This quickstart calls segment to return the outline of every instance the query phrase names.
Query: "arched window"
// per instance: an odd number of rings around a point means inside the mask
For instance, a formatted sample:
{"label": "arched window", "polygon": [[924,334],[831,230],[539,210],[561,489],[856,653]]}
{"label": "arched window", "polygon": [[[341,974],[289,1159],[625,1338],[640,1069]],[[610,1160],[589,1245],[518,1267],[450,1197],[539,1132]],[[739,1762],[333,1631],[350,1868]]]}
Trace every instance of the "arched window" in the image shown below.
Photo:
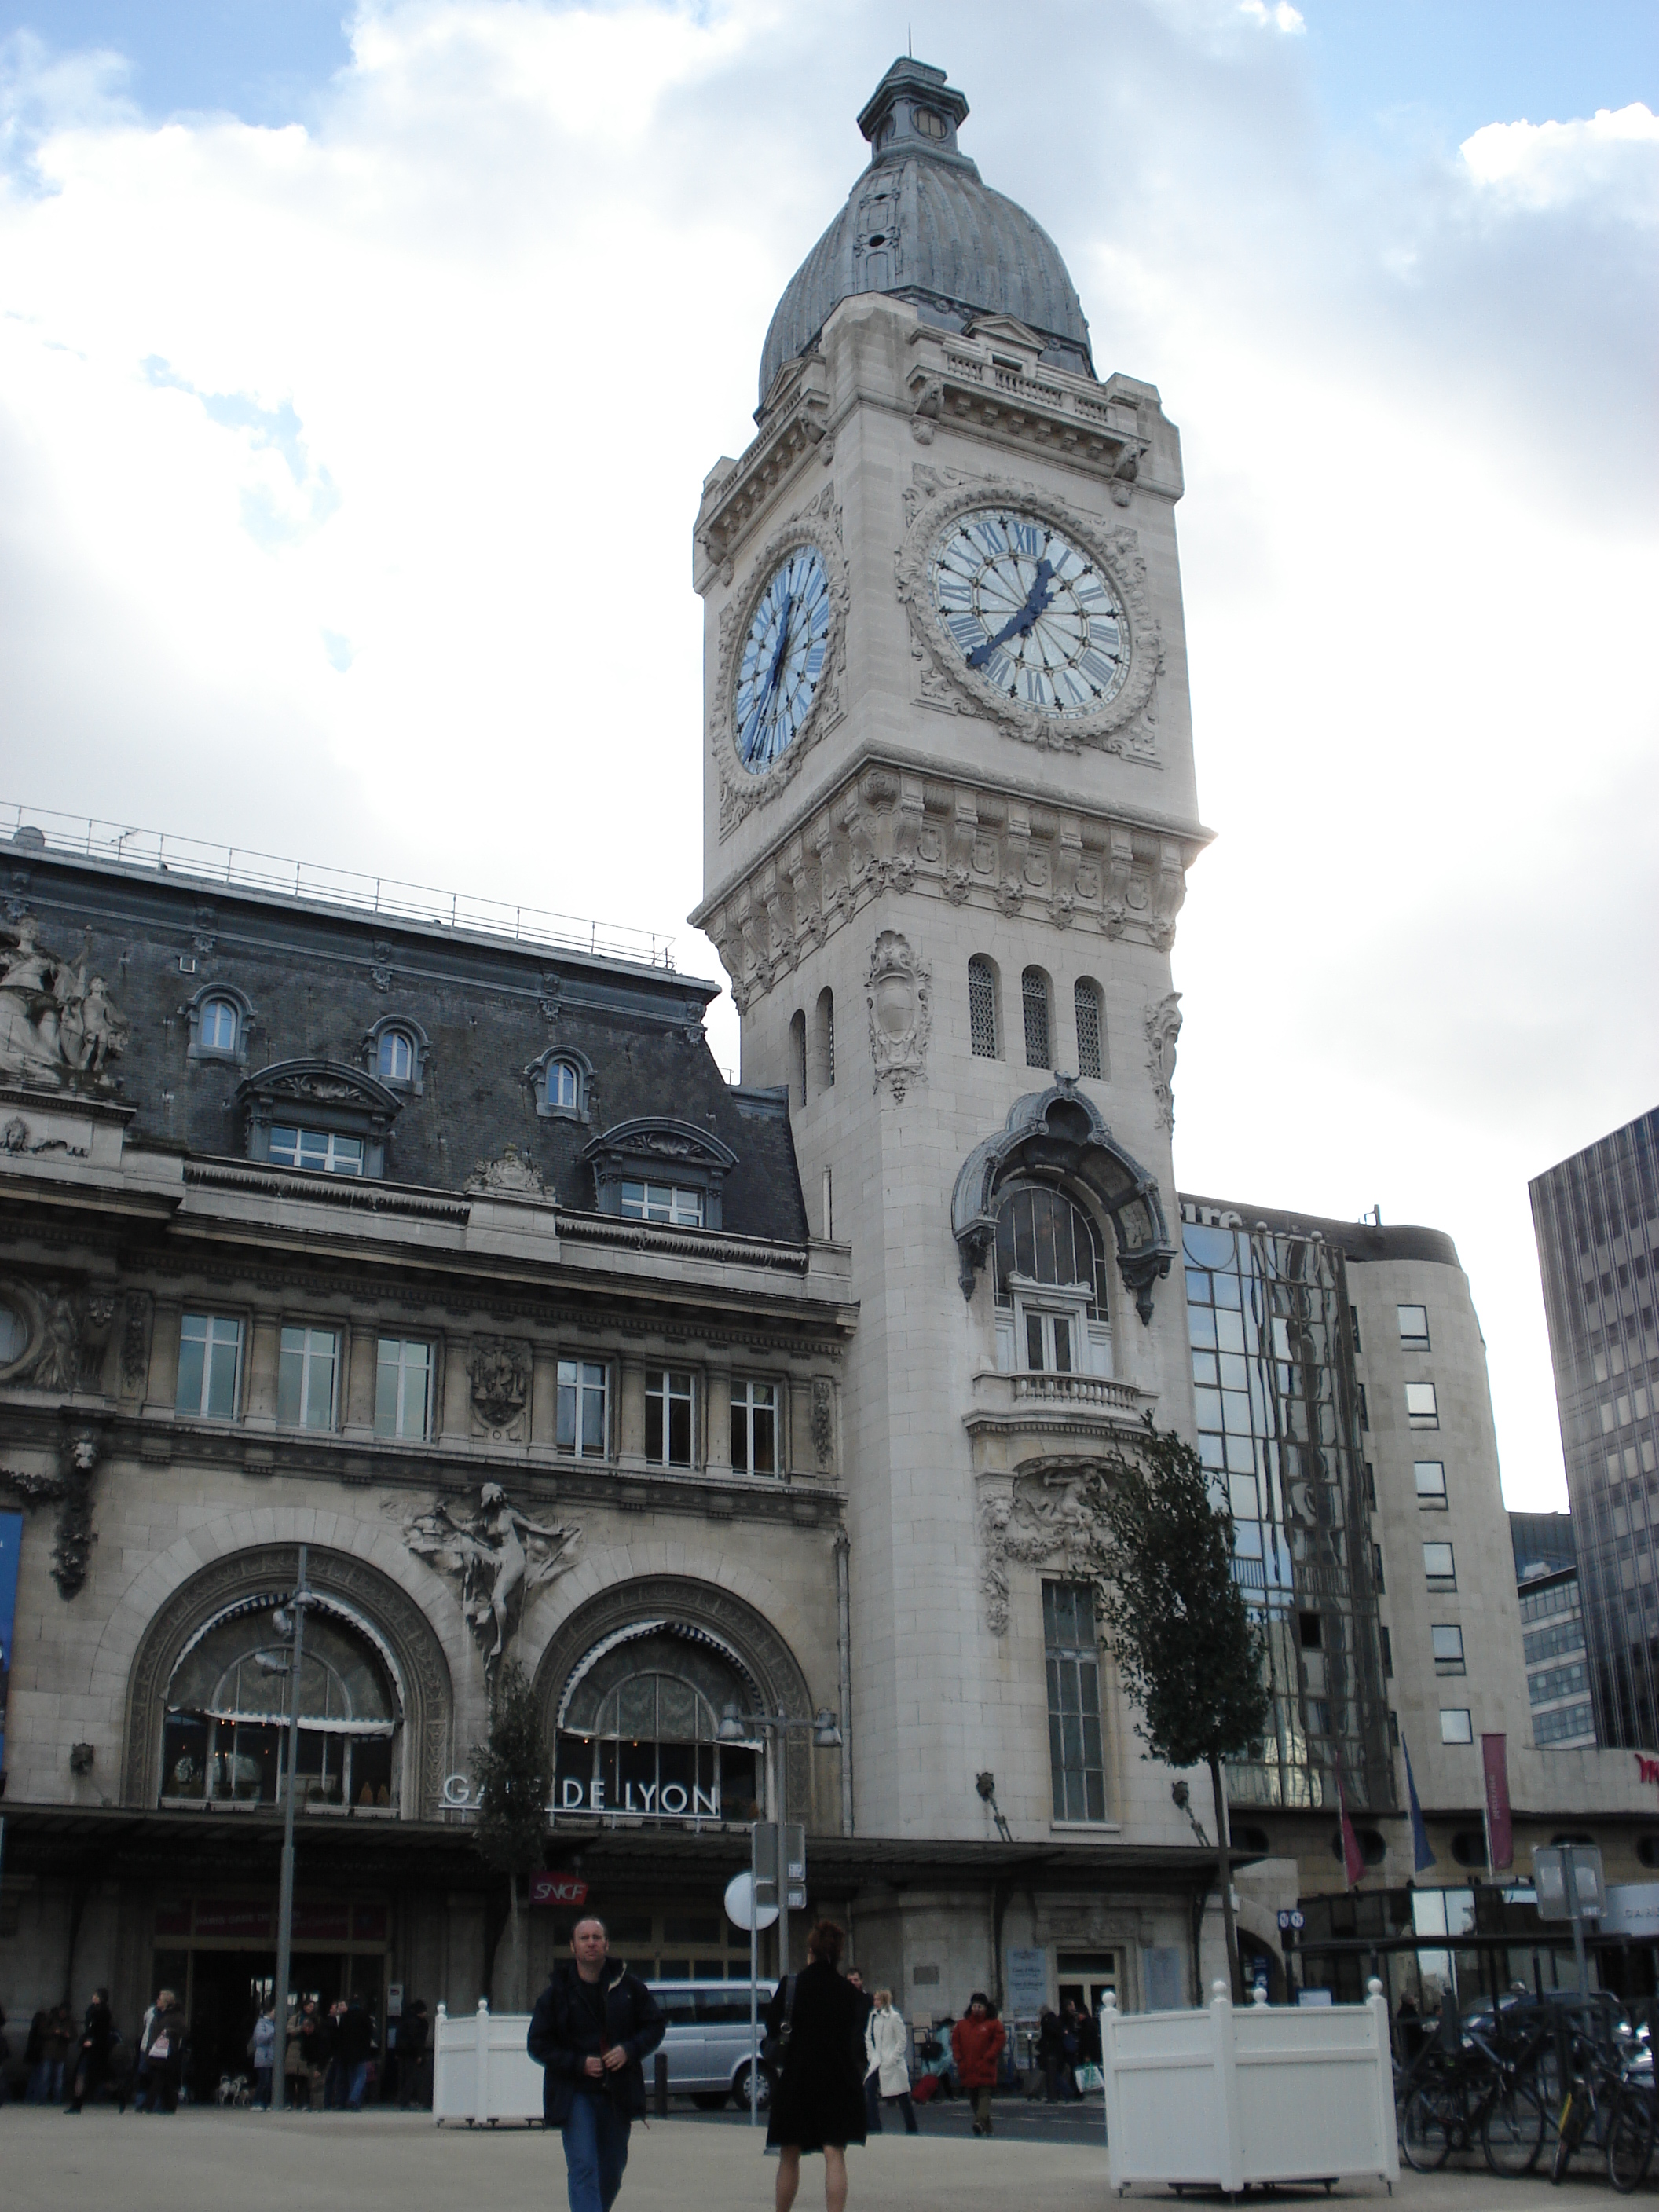
{"label": "arched window", "polygon": [[556,1733],[555,1811],[611,1812],[678,1821],[701,1819],[740,1820],[755,1817],[764,1794],[761,1747],[756,1741],[720,1743],[718,1734],[726,1708],[752,1711],[754,1692],[720,1650],[698,1632],[662,1623],[599,1654],[567,1694]]}
{"label": "arched window", "polygon": [[550,1048],[524,1072],[532,1085],[538,1115],[544,1118],[560,1118],[587,1123],[591,1119],[593,1103],[593,1071],[585,1054],[573,1048],[564,1047]]}
{"label": "arched window", "polygon": [[803,1107],[807,1102],[807,1048],[805,1017],[804,1012],[797,1011],[792,1018],[790,1024],[791,1085]]}
{"label": "arched window", "polygon": [[1023,972],[1021,991],[1026,1066],[1046,1068],[1052,1066],[1048,980],[1042,969],[1030,966]]}
{"label": "arched window", "polygon": [[188,1030],[186,1056],[190,1061],[211,1060],[246,1065],[253,1013],[252,1003],[240,988],[227,982],[205,983],[184,1009]]}
{"label": "arched window", "polygon": [[992,962],[983,955],[970,957],[968,972],[970,1043],[973,1055],[994,1060],[999,1057],[995,975]]}
{"label": "arched window", "polygon": [[1110,1375],[1111,1364],[1105,1241],[1091,1215],[1052,1185],[1018,1186],[1003,1197],[996,1215],[994,1296],[997,1314],[999,1366],[1036,1373]]}
{"label": "arched window", "polygon": [[395,1026],[381,1030],[378,1041],[375,1072],[383,1081],[406,1084],[413,1081],[416,1065],[416,1051],[413,1039],[407,1030]]}
{"label": "arched window", "polygon": [[575,1111],[580,1104],[580,1072],[574,1062],[562,1059],[550,1063],[547,1071],[546,1097],[550,1107]]}
{"label": "arched window", "polygon": [[1103,1080],[1105,1075],[1104,1024],[1101,987],[1090,978],[1080,978],[1074,986],[1074,1006],[1079,1077]]}
{"label": "arched window", "polygon": [[[179,1660],[167,1688],[162,1737],[161,1796],[187,1802],[279,1803],[286,1785],[288,1693],[286,1623],[275,1618],[283,1598],[274,1593],[240,1606],[197,1638]],[[300,1729],[296,1771],[304,1802],[312,1809],[334,1806],[361,1811],[392,1809],[398,1790],[396,1755],[401,1715],[397,1689],[384,1656],[356,1623],[318,1607],[307,1614],[299,1692]]]}
{"label": "arched window", "polygon": [[226,998],[215,996],[204,1000],[201,1007],[198,1035],[201,1049],[233,1055],[236,1052],[239,1040],[239,1023],[238,1010],[234,1002]]}
{"label": "arched window", "polygon": [[827,988],[820,993],[817,1007],[817,1040],[823,1087],[832,1088],[835,1083],[835,1022],[833,994]]}

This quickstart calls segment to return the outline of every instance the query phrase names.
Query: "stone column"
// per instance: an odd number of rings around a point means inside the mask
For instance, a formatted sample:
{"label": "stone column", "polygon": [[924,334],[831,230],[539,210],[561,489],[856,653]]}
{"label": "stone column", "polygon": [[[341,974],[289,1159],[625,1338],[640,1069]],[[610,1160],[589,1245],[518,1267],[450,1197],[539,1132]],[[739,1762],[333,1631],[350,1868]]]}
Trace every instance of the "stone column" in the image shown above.
{"label": "stone column", "polygon": [[731,1409],[732,1380],[730,1370],[709,1368],[706,1372],[707,1421],[705,1468],[712,1474],[729,1474],[731,1471]]}
{"label": "stone column", "polygon": [[625,1358],[620,1362],[620,1419],[618,1465],[624,1468],[642,1468],[645,1465],[645,1367],[641,1361]]}
{"label": "stone column", "polygon": [[179,1304],[157,1303],[155,1309],[150,1354],[143,1408],[147,1416],[169,1416],[175,1411],[182,1312]]}
{"label": "stone column", "polygon": [[252,1318],[247,1358],[245,1424],[249,1429],[270,1430],[276,1427],[276,1390],[281,1322],[279,1316],[258,1314]]}

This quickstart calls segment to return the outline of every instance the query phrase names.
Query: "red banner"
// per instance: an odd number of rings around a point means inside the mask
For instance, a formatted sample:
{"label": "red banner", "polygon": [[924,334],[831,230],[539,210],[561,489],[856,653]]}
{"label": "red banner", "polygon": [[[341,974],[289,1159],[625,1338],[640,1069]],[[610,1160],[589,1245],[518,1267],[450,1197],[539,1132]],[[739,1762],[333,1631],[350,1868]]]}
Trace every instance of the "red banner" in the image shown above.
{"label": "red banner", "polygon": [[588,1884],[576,1875],[544,1872],[531,1876],[530,1901],[532,1905],[561,1905],[579,1907],[586,1903],[588,1893]]}
{"label": "red banner", "polygon": [[1514,1863],[1512,1820],[1507,1774],[1506,1737],[1504,1734],[1485,1734],[1481,1739],[1489,1851],[1492,1869],[1511,1869]]}

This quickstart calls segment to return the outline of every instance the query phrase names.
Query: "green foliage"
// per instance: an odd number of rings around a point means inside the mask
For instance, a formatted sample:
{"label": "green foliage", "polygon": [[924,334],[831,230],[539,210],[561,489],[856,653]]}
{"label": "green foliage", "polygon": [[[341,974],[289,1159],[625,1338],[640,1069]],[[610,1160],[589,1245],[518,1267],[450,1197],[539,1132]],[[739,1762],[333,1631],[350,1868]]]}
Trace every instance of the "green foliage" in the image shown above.
{"label": "green foliage", "polygon": [[1101,1503],[1112,1549],[1108,1579],[1099,1595],[1102,1614],[1126,1691],[1141,1714],[1136,1728],[1152,1755],[1177,1770],[1238,1755],[1266,1731],[1271,1702],[1262,1680],[1264,1639],[1231,1573],[1233,1526],[1230,1514],[1217,1510],[1208,1478],[1194,1448],[1171,1432],[1157,1430],[1147,1415],[1145,1440],[1116,1463]]}
{"label": "green foliage", "polygon": [[473,1749],[473,1774],[478,1801],[474,1834],[476,1846],[490,1865],[514,1876],[540,1868],[547,1820],[545,1808],[552,1780],[551,1756],[531,1686],[521,1668],[508,1661],[500,1668],[495,1685],[488,1742]]}

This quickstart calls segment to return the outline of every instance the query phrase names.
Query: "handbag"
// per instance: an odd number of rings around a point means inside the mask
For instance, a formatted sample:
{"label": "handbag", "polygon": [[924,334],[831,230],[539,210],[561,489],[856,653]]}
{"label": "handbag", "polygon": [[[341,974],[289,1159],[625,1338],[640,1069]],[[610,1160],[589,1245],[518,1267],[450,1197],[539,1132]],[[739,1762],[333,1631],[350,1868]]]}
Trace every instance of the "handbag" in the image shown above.
{"label": "handbag", "polygon": [[1102,2069],[1091,2062],[1075,2068],[1074,2078],[1080,2094],[1103,2089],[1104,2079]]}
{"label": "handbag", "polygon": [[787,1993],[784,2012],[777,2034],[768,2033],[762,2041],[760,2056],[764,2063],[779,2065],[786,2057],[793,2025],[793,2017],[799,1983],[799,1977],[788,1977],[787,1980]]}

